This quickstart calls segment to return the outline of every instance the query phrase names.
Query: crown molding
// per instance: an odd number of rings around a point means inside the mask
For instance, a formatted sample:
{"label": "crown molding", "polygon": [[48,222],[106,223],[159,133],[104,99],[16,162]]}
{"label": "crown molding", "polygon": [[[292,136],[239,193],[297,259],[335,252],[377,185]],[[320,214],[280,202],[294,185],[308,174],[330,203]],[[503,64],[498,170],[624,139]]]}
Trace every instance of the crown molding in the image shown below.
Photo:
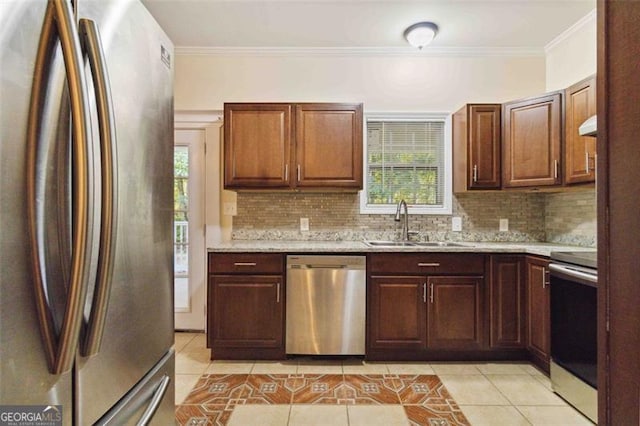
{"label": "crown molding", "polygon": [[543,49],[523,47],[479,47],[475,48],[465,47],[427,47],[421,50],[408,47],[272,47],[193,47],[184,46],[175,48],[175,54],[181,56],[310,56],[314,57],[319,56],[349,57],[358,56],[391,56],[414,57],[542,57],[545,53]]}
{"label": "crown molding", "polygon": [[564,31],[548,43],[544,48],[545,55],[546,53],[547,55],[549,51],[553,49],[559,44],[580,30],[586,25],[596,20],[596,9],[594,9],[566,30]]}

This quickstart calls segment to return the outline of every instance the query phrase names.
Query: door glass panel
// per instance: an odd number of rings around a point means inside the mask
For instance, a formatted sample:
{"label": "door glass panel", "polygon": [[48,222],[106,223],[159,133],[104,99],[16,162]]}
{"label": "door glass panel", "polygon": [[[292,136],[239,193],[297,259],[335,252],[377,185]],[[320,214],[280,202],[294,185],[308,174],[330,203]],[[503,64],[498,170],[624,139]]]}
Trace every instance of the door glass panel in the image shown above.
{"label": "door glass panel", "polygon": [[188,312],[190,308],[189,287],[189,266],[188,255],[189,243],[188,220],[189,198],[188,188],[189,174],[189,150],[187,146],[176,146],[174,149],[174,269],[175,311],[180,312]]}

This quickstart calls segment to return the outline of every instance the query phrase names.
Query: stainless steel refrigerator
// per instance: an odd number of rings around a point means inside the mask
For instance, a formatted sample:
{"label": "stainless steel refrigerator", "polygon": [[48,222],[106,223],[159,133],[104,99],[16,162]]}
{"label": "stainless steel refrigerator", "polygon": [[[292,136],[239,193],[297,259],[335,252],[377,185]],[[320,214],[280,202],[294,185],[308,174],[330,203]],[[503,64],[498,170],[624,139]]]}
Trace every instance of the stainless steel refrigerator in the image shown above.
{"label": "stainless steel refrigerator", "polygon": [[0,5],[0,221],[0,406],[62,405],[63,424],[174,424],[173,278],[172,231],[173,197],[173,81],[172,44],[139,0],[1,0]]}

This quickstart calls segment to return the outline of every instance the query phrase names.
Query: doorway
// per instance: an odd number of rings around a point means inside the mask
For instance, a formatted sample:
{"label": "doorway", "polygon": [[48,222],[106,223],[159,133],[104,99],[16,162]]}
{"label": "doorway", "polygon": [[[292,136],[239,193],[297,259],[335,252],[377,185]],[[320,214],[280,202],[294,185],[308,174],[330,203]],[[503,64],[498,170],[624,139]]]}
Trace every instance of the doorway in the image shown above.
{"label": "doorway", "polygon": [[204,129],[176,129],[175,134],[174,159],[174,292],[175,330],[205,330],[205,299],[206,295],[205,274],[205,254],[204,179],[205,133]]}

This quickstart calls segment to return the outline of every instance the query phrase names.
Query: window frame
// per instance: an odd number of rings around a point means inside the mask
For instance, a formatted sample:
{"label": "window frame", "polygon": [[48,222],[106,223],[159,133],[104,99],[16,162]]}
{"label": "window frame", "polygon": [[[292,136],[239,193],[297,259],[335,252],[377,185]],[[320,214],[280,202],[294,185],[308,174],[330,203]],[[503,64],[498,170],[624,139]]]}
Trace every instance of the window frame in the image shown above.
{"label": "window frame", "polygon": [[443,194],[442,205],[432,207],[421,205],[408,205],[408,214],[421,215],[452,215],[452,140],[451,113],[365,113],[363,124],[364,141],[363,146],[363,189],[359,192],[360,214],[395,214],[397,205],[393,204],[369,205],[367,201],[369,168],[368,161],[368,136],[367,125],[369,121],[405,122],[440,121],[444,122],[444,144],[443,151],[444,157],[443,178]]}

